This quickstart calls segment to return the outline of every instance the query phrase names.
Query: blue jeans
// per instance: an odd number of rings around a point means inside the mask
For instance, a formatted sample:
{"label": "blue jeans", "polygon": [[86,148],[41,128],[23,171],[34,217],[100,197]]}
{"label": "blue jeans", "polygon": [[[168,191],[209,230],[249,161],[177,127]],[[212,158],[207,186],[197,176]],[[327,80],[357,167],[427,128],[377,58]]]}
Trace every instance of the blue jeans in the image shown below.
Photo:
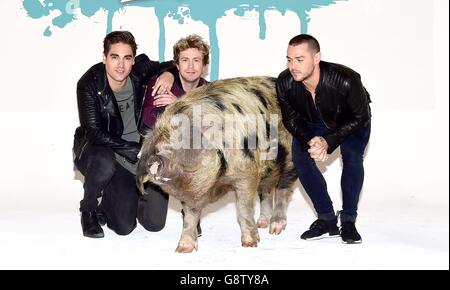
{"label": "blue jeans", "polygon": [[[343,199],[343,209],[341,213],[341,222],[355,222],[357,215],[357,206],[364,179],[364,171],[363,162],[364,152],[369,140],[371,128],[370,123],[368,126],[357,130],[346,138],[340,145],[343,165],[343,169],[341,179],[341,184]],[[327,190],[327,184],[322,174],[308,152],[304,150],[298,140],[294,137],[292,147],[293,161],[297,171],[300,180],[306,192],[312,201],[319,219],[328,220],[335,220],[335,215],[333,205]],[[325,136],[333,132],[322,123],[310,123],[309,126],[316,136]]]}

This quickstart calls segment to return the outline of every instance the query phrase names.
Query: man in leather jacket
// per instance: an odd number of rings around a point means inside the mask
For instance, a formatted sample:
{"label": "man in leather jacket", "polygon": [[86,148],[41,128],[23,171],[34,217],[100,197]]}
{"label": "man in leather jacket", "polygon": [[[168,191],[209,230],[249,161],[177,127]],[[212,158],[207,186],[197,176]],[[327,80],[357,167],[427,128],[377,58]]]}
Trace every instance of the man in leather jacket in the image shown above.
{"label": "man in leather jacket", "polygon": [[[314,37],[306,34],[302,34],[293,38],[289,44],[287,54],[288,68],[280,74],[277,83],[277,93],[282,113],[283,122],[288,131],[293,135],[292,154],[299,178],[305,190],[312,201],[317,214],[318,218],[300,238],[310,240],[326,237],[336,237],[340,235],[344,243],[361,243],[362,239],[355,226],[357,214],[357,206],[364,179],[363,156],[370,137],[371,114],[369,105],[370,98],[361,81],[360,75],[349,68],[342,65],[321,61],[320,45]],[[316,165],[316,162],[324,162],[333,151],[340,146],[343,165],[341,181],[343,200],[343,209],[340,213],[341,229],[337,228],[337,218],[334,212],[332,202],[327,191],[327,185],[323,176]]]}
{"label": "man in leather jacket", "polygon": [[[105,224],[119,235],[128,235],[136,226],[139,195],[135,180],[137,157],[140,150],[141,135],[145,134],[142,119],[142,107],[147,90],[152,90],[147,87],[148,80],[163,71],[174,67],[173,62],[161,63],[149,60],[147,56],[143,54],[136,56],[137,45],[132,34],[126,31],[116,31],[107,35],[104,40],[103,62],[93,66],[82,76],[77,85],[77,97],[80,125],[75,131],[73,152],[75,166],[84,176],[84,197],[80,204],[82,230],[85,237],[100,238],[104,236],[101,226]],[[168,71],[155,85],[153,92],[170,90],[174,77]],[[145,229],[161,230],[165,224],[165,216],[163,221],[159,221],[154,224],[151,219],[146,219]],[[149,201],[145,206],[154,207]],[[98,200],[101,196],[101,202],[98,206]]]}

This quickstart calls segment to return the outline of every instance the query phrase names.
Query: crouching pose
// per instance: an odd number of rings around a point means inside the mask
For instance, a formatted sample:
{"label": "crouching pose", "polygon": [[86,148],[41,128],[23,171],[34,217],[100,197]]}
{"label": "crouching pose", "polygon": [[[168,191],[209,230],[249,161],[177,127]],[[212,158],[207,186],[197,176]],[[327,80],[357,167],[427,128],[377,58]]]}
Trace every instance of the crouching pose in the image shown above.
{"label": "crouching pose", "polygon": [[[301,235],[301,239],[310,240],[325,237],[341,237],[344,243],[360,243],[362,239],[355,226],[357,214],[357,206],[364,179],[363,157],[366,146],[368,144],[371,128],[370,98],[368,93],[363,86],[359,74],[345,66],[321,61],[320,47],[318,41],[310,35],[303,34],[293,38],[289,44],[287,52],[288,69],[281,73],[277,81],[277,92],[285,126],[294,137],[292,146],[293,158],[300,181],[311,200],[318,215],[318,219]],[[340,214],[341,224],[341,230],[337,226],[337,217],[334,211],[331,199],[328,194],[325,180],[315,163],[327,160],[328,156],[340,145],[343,167],[341,182],[343,201],[343,209]]]}
{"label": "crouching pose", "polygon": [[[154,125],[159,115],[164,111],[166,107],[172,104],[186,93],[196,88],[204,85],[208,83],[202,76],[204,74],[209,63],[209,53],[210,47],[200,36],[193,34],[178,40],[173,47],[174,55],[174,61],[178,70],[178,74],[175,74],[175,81],[171,90],[163,92],[153,96],[150,91],[148,92],[143,105],[143,119],[144,123],[148,128],[147,138],[151,138]],[[154,184],[148,184],[145,191],[151,193],[142,196],[141,200],[156,199],[160,202],[154,203],[159,210],[167,213],[168,199],[160,187]],[[142,219],[151,218],[155,211],[151,208],[145,207],[149,212],[145,210],[141,211]],[[153,87],[159,79],[155,75],[149,82],[148,86]],[[197,228],[197,233],[200,237],[202,233],[199,221]],[[182,211],[182,216],[184,220],[184,211]]]}
{"label": "crouching pose", "polygon": [[[100,238],[105,235],[100,225],[105,224],[119,235],[127,235],[136,227],[139,193],[137,189],[135,179],[137,160],[137,155],[140,150],[141,134],[145,133],[142,124],[142,104],[147,90],[153,91],[145,85],[151,77],[160,74],[162,70],[173,68],[173,62],[163,63],[151,61],[144,55],[136,56],[137,45],[132,34],[125,31],[116,31],[107,35],[104,40],[103,62],[95,65],[82,76],[77,85],[77,96],[80,125],[76,130],[73,149],[75,157],[74,162],[77,168],[84,176],[84,197],[80,204],[82,230],[85,237]],[[153,201],[149,200],[141,209],[150,208],[147,212],[152,212],[152,218],[139,221],[149,230],[160,231],[165,225],[165,214],[154,211]],[[161,77],[154,86],[154,92],[170,90],[174,79],[172,73]],[[97,202],[101,196],[100,206]]]}

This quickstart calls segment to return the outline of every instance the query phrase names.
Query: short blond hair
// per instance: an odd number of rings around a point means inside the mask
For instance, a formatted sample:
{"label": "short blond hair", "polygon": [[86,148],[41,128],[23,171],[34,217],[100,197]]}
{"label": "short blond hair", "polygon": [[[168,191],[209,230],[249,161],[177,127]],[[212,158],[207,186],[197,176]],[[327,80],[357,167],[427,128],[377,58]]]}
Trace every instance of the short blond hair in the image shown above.
{"label": "short blond hair", "polygon": [[196,48],[200,51],[203,56],[203,64],[208,66],[209,62],[209,56],[210,48],[209,44],[204,41],[203,38],[198,35],[194,34],[193,34],[186,37],[182,38],[176,42],[173,48],[174,60],[176,64],[179,64],[180,53],[190,48]]}

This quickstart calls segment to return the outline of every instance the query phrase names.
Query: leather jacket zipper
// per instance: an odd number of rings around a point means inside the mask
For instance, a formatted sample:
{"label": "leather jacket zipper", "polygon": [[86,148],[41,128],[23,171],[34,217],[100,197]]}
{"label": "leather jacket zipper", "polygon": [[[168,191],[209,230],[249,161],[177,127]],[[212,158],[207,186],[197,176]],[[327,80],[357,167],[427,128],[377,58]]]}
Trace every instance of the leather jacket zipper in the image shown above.
{"label": "leather jacket zipper", "polygon": [[[108,123],[107,128],[108,132],[111,132],[110,127],[110,114],[107,112],[106,105],[105,106],[105,110],[107,114]],[[108,96],[106,93],[105,98],[105,102],[106,100],[105,104],[108,102]]]}
{"label": "leather jacket zipper", "polygon": [[88,144],[88,143],[87,139],[86,142],[83,146],[80,152],[78,159],[81,159],[85,149]]}
{"label": "leather jacket zipper", "polygon": [[323,117],[321,112],[318,107],[316,101],[316,97],[314,97],[313,99],[312,97],[313,103],[313,104],[316,110],[320,117],[320,118],[327,129],[331,129],[330,128],[326,123]]}
{"label": "leather jacket zipper", "polygon": [[138,133],[143,137],[145,137],[141,131],[140,129],[142,128],[141,123],[141,121],[143,113],[143,105],[144,105],[147,93],[148,87],[146,84],[145,86],[143,98],[140,109],[138,121],[137,120]]}

